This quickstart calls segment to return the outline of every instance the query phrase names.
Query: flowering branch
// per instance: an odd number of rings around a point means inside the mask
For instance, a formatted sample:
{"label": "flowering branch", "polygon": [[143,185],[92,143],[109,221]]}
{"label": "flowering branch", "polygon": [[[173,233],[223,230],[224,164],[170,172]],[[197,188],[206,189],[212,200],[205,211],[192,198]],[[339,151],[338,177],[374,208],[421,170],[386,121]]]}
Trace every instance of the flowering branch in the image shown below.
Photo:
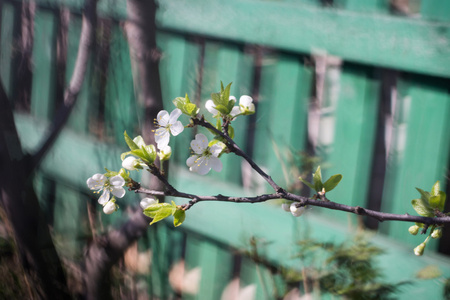
{"label": "flowering branch", "polygon": [[[211,99],[206,102],[205,107],[216,120],[216,126],[205,119],[204,115],[199,115],[199,108],[186,97],[178,97],[173,102],[177,108],[170,113],[164,110],[159,113],[156,120],[158,128],[155,133],[155,139],[159,153],[153,145],[146,145],[141,135],[131,139],[125,131],[125,139],[131,151],[121,154],[123,169],[118,172],[109,172],[104,175],[96,174],[87,181],[89,188],[104,191],[98,202],[104,206],[105,213],[111,213],[116,209],[115,198],[109,199],[110,192],[119,197],[123,196],[119,186],[123,182],[131,190],[141,194],[160,197],[169,196],[190,199],[188,203],[180,205],[159,202],[153,198],[143,198],[140,204],[145,214],[153,219],[150,225],[172,215],[175,227],[181,225],[185,218],[186,211],[198,203],[209,201],[217,201],[235,203],[259,203],[277,199],[285,199],[282,208],[298,218],[304,213],[306,206],[316,206],[370,217],[380,221],[391,221],[416,222],[409,229],[409,233],[416,235],[420,230],[423,235],[430,229],[428,236],[414,251],[416,255],[422,255],[426,244],[431,238],[441,237],[443,224],[450,224],[450,216],[443,213],[446,197],[445,193],[440,190],[439,181],[433,186],[430,193],[417,188],[422,198],[412,200],[412,206],[420,216],[393,214],[363,208],[359,206],[350,206],[331,201],[327,197],[328,193],[338,185],[342,178],[341,174],[332,175],[328,180],[323,181],[320,166],[313,175],[313,183],[308,182],[301,178],[298,179],[317,193],[310,198],[288,192],[274,181],[253,159],[238,146],[234,140],[234,130],[230,123],[238,116],[254,114],[255,110],[252,98],[248,96],[240,96],[239,106],[235,106],[236,98],[230,95],[230,83],[225,89],[222,84],[220,92],[211,94]],[[232,153],[243,158],[273,189],[275,193],[248,197],[240,197],[221,195],[203,196],[182,192],[173,187],[155,163],[157,156],[162,161],[170,159],[171,151],[169,144],[171,135],[178,136],[185,128],[177,118],[182,114],[190,116],[190,124],[185,127],[202,126],[215,136],[211,141],[202,133],[197,134],[190,144],[193,154],[185,161],[190,170],[204,176],[212,170],[220,172],[223,168],[220,156]],[[144,188],[130,177],[128,171],[145,169],[157,177],[165,187],[164,191]],[[117,180],[118,176],[124,180]]]}

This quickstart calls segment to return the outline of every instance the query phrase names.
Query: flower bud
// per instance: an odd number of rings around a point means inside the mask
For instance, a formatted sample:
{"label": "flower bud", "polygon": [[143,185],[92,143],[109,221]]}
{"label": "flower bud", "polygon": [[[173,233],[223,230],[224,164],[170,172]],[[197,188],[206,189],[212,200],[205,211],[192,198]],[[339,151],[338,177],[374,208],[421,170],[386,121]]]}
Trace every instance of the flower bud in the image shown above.
{"label": "flower bud", "polygon": [[160,161],[164,161],[170,159],[172,152],[172,151],[171,147],[167,145],[161,149],[160,148],[160,152],[158,152],[158,154]]}
{"label": "flower bud", "polygon": [[436,228],[438,229],[434,229],[431,235],[431,237],[435,239],[443,237],[442,236],[442,229],[440,228]]}
{"label": "flower bud", "polygon": [[419,227],[420,226],[414,225],[410,227],[409,228],[408,230],[411,235],[417,235],[417,234],[419,231]]}
{"label": "flower bud", "polygon": [[143,210],[145,210],[148,206],[153,205],[158,203],[158,202],[155,198],[151,197],[151,198],[149,197],[145,197],[147,198],[143,198],[140,202],[140,205]]}
{"label": "flower bud", "polygon": [[282,205],[282,209],[287,212],[290,212],[290,204],[288,203],[283,203]]}
{"label": "flower bud", "polygon": [[422,242],[424,243],[419,244],[414,250],[414,254],[417,256],[422,256],[426,245],[426,243]]}
{"label": "flower bud", "polygon": [[138,159],[132,156],[129,156],[125,158],[122,163],[122,167],[128,170],[133,171],[131,170],[141,169]]}
{"label": "flower bud", "polygon": [[302,215],[305,210],[305,208],[304,206],[300,207],[297,207],[297,203],[292,203],[290,206],[290,210],[293,216],[298,217]]}
{"label": "flower bud", "polygon": [[117,211],[118,207],[118,205],[112,200],[110,200],[104,205],[103,210],[105,214],[111,214],[116,211]]}

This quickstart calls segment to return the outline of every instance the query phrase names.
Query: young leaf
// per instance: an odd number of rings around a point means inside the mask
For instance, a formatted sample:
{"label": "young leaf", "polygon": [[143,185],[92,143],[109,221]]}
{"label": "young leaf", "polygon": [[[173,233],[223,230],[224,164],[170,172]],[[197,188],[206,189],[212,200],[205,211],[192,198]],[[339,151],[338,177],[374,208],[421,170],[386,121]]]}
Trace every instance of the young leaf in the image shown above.
{"label": "young leaf", "polygon": [[313,175],[313,177],[314,189],[318,192],[322,191],[323,187],[321,171],[320,167],[319,165],[316,171]]}
{"label": "young leaf", "polygon": [[212,93],[211,96],[211,98],[216,106],[221,104],[221,99],[220,95],[222,94],[219,93]]}
{"label": "young leaf", "polygon": [[441,202],[441,196],[439,195],[437,196],[431,196],[429,200],[429,205],[430,203],[431,208],[440,210],[440,207],[439,209]]}
{"label": "young leaf", "polygon": [[431,191],[431,195],[436,196],[438,196],[440,191],[440,184],[438,180],[433,186]]}
{"label": "young leaf", "polygon": [[147,145],[142,148],[143,151],[144,149],[144,152],[147,158],[147,160],[149,163],[153,163],[156,158],[156,150],[154,145]]}
{"label": "young leaf", "polygon": [[[230,95],[230,91],[232,83],[229,83],[225,88],[221,94],[222,98],[221,96],[223,102],[222,103],[226,105],[227,103],[228,105]],[[223,85],[221,82],[222,87],[223,89]]]}
{"label": "young leaf", "polygon": [[126,142],[130,149],[130,150],[134,150],[139,149],[138,145],[130,138],[126,132],[125,130],[124,133],[124,137]]}
{"label": "young leaf", "polygon": [[178,208],[174,211],[173,215],[174,219],[174,226],[177,227],[181,225],[184,222],[185,218],[185,211],[182,209]]}
{"label": "young leaf", "polygon": [[416,189],[421,195],[421,199],[424,201],[429,202],[429,198],[431,197],[430,193],[421,189],[416,187]]}
{"label": "young leaf", "polygon": [[228,127],[228,134],[231,139],[235,138],[234,137],[235,132],[234,129],[230,124]]}
{"label": "young leaf", "polygon": [[326,192],[328,192],[332,190],[338,185],[342,178],[342,176],[341,174],[337,174],[332,176],[323,184],[323,188],[324,187]]}
{"label": "young leaf", "polygon": [[299,176],[299,180],[306,185],[312,189],[315,190],[315,189],[314,185],[308,182],[300,177]]}
{"label": "young leaf", "polygon": [[438,208],[442,213],[443,211],[445,206],[446,200],[446,193],[444,191],[440,191],[439,193],[440,197],[440,202]]}
{"label": "young leaf", "polygon": [[170,204],[166,203],[159,203],[157,204],[151,205],[147,207],[144,211],[144,214],[154,219],[152,221],[150,224],[151,225],[155,223],[164,219],[173,214],[174,207]]}
{"label": "young leaf", "polygon": [[433,211],[428,202],[424,201],[421,199],[415,199],[411,201],[411,203],[416,212],[420,215],[426,217],[434,217],[434,215]]}

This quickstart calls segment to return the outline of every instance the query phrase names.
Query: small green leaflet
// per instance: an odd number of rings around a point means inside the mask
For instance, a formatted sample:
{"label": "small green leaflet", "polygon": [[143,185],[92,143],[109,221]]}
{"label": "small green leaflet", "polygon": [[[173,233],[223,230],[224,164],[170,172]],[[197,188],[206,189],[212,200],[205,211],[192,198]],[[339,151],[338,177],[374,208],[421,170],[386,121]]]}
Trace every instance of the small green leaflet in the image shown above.
{"label": "small green leaflet", "polygon": [[419,215],[427,217],[435,217],[435,210],[442,211],[444,210],[446,199],[446,193],[440,190],[440,184],[438,180],[433,186],[431,190],[431,193],[416,187],[416,190],[420,193],[421,197],[420,199],[415,199],[411,201],[411,203],[414,209]]}
{"label": "small green leaflet", "polygon": [[150,224],[151,225],[164,219],[172,215],[174,216],[174,227],[180,226],[184,222],[185,218],[185,211],[179,206],[177,206],[172,200],[172,204],[166,203],[159,203],[151,205],[144,209],[144,214],[149,217],[153,219]]}
{"label": "small green leaflet", "polygon": [[313,177],[314,189],[318,192],[322,191],[323,187],[321,171],[320,167],[319,165],[316,171],[313,175]]}
{"label": "small green leaflet", "polygon": [[299,180],[306,185],[317,192],[321,192],[324,188],[326,193],[332,190],[339,184],[342,179],[343,176],[340,174],[336,174],[332,176],[324,183],[322,183],[322,178],[321,169],[319,165],[316,171],[313,175],[313,183],[310,183],[303,179],[304,178],[299,177]]}
{"label": "small green leaflet", "polygon": [[124,134],[125,140],[130,149],[131,150],[135,150],[139,149],[138,145],[130,138],[126,132],[125,130]]}

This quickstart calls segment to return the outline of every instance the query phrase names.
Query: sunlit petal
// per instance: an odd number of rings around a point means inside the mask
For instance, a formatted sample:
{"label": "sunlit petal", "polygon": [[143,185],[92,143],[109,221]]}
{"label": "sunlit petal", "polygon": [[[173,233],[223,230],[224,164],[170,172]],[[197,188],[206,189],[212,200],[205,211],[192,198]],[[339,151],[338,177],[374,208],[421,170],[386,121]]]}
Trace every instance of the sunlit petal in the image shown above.
{"label": "sunlit petal", "polygon": [[219,145],[217,144],[215,144],[211,146],[210,149],[211,154],[215,157],[219,157],[217,156],[222,152],[223,148]]}
{"label": "sunlit petal", "polygon": [[209,112],[215,116],[216,115],[219,113],[215,108],[214,102],[212,100],[208,100],[207,102],[206,100],[205,107]]}
{"label": "sunlit petal", "polygon": [[176,121],[175,123],[171,125],[170,130],[170,131],[174,137],[181,133],[184,129],[184,127],[180,121]]}
{"label": "sunlit petal", "polygon": [[102,205],[104,205],[109,201],[110,197],[110,191],[108,189],[104,189],[104,190],[101,196],[98,200],[98,203]]}
{"label": "sunlit petal", "polygon": [[219,158],[215,157],[210,157],[209,160],[209,167],[213,169],[214,171],[219,172],[221,171],[223,167],[222,163]]}
{"label": "sunlit petal", "polygon": [[170,117],[168,112],[164,110],[162,110],[158,113],[157,117],[157,121],[160,126],[165,127],[169,122]]}
{"label": "sunlit petal", "polygon": [[183,112],[179,109],[178,108],[174,109],[170,114],[169,119],[169,124],[174,124],[182,113]]}

